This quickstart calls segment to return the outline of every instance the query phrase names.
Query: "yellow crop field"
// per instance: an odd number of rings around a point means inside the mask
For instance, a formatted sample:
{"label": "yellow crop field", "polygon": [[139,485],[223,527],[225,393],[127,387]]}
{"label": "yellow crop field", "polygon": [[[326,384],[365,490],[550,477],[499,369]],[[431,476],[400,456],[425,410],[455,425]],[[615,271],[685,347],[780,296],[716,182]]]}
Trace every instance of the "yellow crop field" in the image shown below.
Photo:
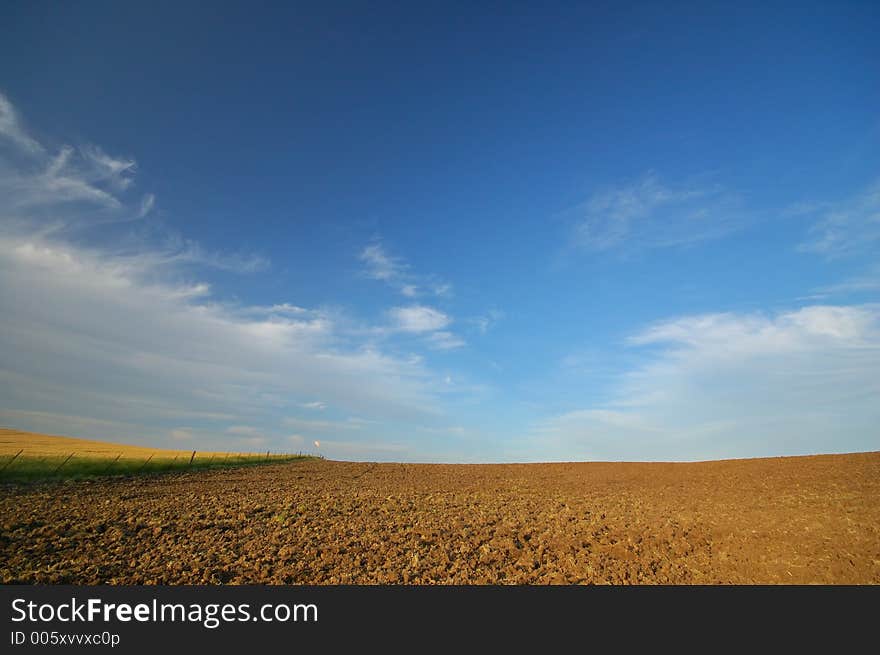
{"label": "yellow crop field", "polygon": [[305,458],[301,455],[264,452],[228,452],[161,449],[109,442],[27,432],[8,428],[0,428],[0,482],[44,480],[50,478],[62,478],[125,475],[272,463]]}
{"label": "yellow crop field", "polygon": [[[0,428],[0,456],[14,455],[21,450],[23,456],[65,456],[73,452],[79,457],[98,458],[103,457],[114,458],[120,455],[124,458],[168,457],[191,455],[192,450],[179,450],[161,449],[117,443],[27,432],[6,428]],[[198,456],[225,455],[221,452],[206,452],[199,451]]]}

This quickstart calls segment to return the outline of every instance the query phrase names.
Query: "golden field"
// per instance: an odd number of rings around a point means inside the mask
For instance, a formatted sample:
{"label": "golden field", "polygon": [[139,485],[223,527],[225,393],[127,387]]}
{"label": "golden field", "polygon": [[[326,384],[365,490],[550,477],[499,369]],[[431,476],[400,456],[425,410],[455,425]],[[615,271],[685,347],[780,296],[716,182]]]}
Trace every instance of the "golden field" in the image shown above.
{"label": "golden field", "polygon": [[[150,456],[165,458],[192,454],[192,450],[179,450],[161,449],[101,441],[35,433],[0,427],[0,458],[14,455],[21,450],[23,456],[66,456],[74,452],[77,457],[88,458],[114,458],[120,455],[124,458],[143,459]],[[199,451],[197,456],[226,455],[225,452],[205,452]]]}

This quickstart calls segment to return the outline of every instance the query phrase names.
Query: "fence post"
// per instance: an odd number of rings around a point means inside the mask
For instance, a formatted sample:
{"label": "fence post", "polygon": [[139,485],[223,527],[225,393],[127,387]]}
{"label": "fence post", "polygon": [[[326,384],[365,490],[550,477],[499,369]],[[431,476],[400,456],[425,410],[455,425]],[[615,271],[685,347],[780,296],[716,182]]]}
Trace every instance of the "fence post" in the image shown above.
{"label": "fence post", "polygon": [[147,463],[153,458],[153,454],[151,454],[139,468],[136,472],[139,472],[144,469]]}
{"label": "fence post", "polygon": [[117,455],[117,456],[108,466],[103,472],[102,474],[104,475],[108,474],[117,461],[121,458],[122,453],[121,453]]}
{"label": "fence post", "polygon": [[74,455],[76,453],[72,453],[53,471],[52,475],[56,474]]}
{"label": "fence post", "polygon": [[19,456],[23,451],[23,449],[21,449],[8,461],[6,463],[0,471],[1,472],[5,471]]}
{"label": "fence post", "polygon": [[189,463],[190,468],[191,467],[193,463],[194,458],[196,454],[196,453],[195,449],[192,453]]}
{"label": "fence post", "polygon": [[266,457],[266,461],[270,460],[269,459],[269,455],[270,451],[267,450]]}

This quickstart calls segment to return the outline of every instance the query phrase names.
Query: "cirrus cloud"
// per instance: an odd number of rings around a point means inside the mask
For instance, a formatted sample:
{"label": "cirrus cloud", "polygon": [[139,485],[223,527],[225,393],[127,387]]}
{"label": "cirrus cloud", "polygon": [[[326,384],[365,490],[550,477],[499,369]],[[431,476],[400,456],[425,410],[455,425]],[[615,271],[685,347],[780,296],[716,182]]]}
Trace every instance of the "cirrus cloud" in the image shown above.
{"label": "cirrus cloud", "polygon": [[611,400],[601,405],[577,409],[546,419],[534,428],[533,437],[546,451],[580,452],[585,459],[702,459],[850,451],[856,443],[861,450],[880,450],[880,403],[880,305],[857,306],[809,306],[774,314],[711,314],[682,317],[655,323],[633,335],[628,341],[631,346],[648,349],[642,364],[619,376]]}
{"label": "cirrus cloud", "polygon": [[451,320],[446,314],[434,308],[420,305],[392,308],[389,313],[395,328],[404,332],[421,333],[441,330],[450,324]]}
{"label": "cirrus cloud", "polygon": [[571,234],[570,245],[579,249],[596,252],[620,249],[639,249],[684,246],[725,236],[739,228],[743,222],[734,197],[717,186],[684,185],[676,188],[663,183],[657,174],[650,172],[635,182],[599,191],[576,209],[578,216]]}
{"label": "cirrus cloud", "polygon": [[[263,259],[206,252],[196,241],[170,238],[155,242],[129,238],[111,240],[82,237],[89,229],[111,220],[123,221],[147,215],[156,203],[153,195],[131,194],[137,166],[132,158],[113,157],[97,147],[63,148],[53,154],[26,134],[6,98],[0,97],[0,131],[6,139],[0,154],[0,339],[0,414],[26,427],[62,433],[77,425],[101,426],[100,436],[121,438],[117,426],[126,426],[126,439],[153,434],[154,441],[182,439],[204,440],[259,437],[284,443],[288,435],[283,422],[293,411],[331,406],[369,419],[400,421],[435,415],[439,410],[431,374],[420,360],[388,354],[368,338],[350,334],[331,314],[288,301],[262,306],[224,300],[201,275],[215,268],[254,273],[268,265]],[[448,323],[441,313],[404,312],[400,316],[407,331]]]}

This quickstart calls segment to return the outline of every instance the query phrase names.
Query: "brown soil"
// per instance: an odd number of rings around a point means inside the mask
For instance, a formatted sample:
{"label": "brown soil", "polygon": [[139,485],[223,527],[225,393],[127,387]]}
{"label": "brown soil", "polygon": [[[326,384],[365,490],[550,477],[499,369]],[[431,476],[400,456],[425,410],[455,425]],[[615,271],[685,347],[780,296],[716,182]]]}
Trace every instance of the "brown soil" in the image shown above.
{"label": "brown soil", "polygon": [[633,583],[880,583],[880,453],[691,463],[592,463],[501,465],[411,465],[309,461],[252,468],[135,478],[98,480],[0,489],[0,580],[4,583],[144,584],[221,583],[365,584],[370,583],[462,584]]}

